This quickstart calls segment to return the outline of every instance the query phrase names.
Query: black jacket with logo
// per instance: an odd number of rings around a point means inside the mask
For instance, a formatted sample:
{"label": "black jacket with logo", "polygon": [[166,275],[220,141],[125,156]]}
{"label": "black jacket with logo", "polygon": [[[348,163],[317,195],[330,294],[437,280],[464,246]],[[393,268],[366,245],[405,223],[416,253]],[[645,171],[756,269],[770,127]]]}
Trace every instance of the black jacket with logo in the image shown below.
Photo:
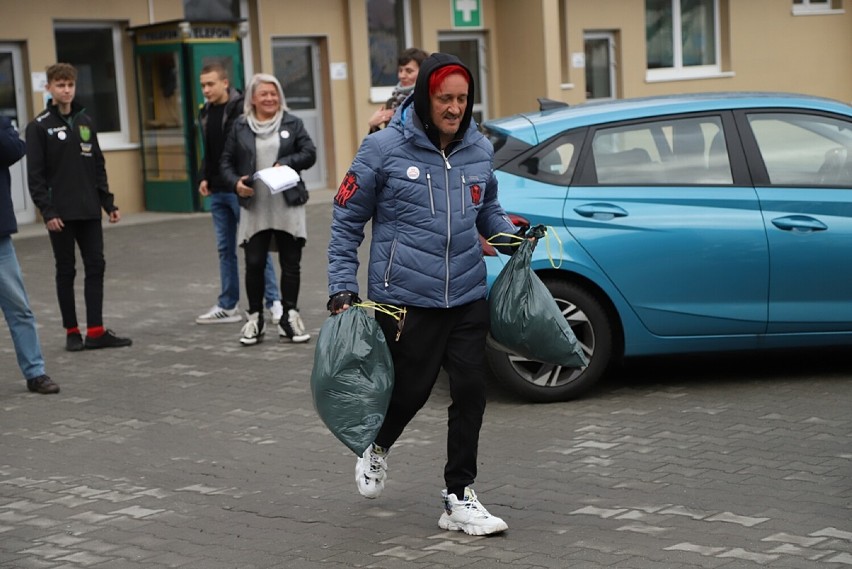
{"label": "black jacket with logo", "polygon": [[58,217],[64,220],[76,220],[97,219],[101,218],[101,209],[109,213],[116,209],[113,195],[109,190],[103,154],[98,143],[96,130],[91,118],[79,104],[72,103],[71,115],[67,120],[61,116],[57,106],[50,101],[47,108],[28,124],[26,129],[28,184],[33,201],[40,211],[45,221]]}

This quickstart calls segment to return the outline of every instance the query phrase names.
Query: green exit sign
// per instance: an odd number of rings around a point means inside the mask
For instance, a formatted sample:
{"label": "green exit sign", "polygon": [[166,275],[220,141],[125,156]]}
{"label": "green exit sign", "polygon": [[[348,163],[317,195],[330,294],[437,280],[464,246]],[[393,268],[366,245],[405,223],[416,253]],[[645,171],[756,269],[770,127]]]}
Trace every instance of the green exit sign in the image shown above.
{"label": "green exit sign", "polygon": [[453,28],[478,28],[482,27],[482,23],[481,0],[451,0],[453,15]]}

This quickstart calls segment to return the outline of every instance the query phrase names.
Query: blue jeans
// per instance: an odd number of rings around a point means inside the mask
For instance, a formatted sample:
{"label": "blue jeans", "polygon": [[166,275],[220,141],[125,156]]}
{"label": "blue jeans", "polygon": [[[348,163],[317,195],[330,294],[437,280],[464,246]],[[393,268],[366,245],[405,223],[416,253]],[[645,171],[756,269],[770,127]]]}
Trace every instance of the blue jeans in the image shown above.
{"label": "blue jeans", "polygon": [[26,379],[32,379],[45,374],[45,366],[35,322],[35,318],[29,306],[20,268],[10,236],[2,236],[0,240],[0,306],[7,322],[13,342],[19,367]]}
{"label": "blue jeans", "polygon": [[[236,194],[231,192],[211,193],[209,197],[209,205],[213,221],[219,258],[221,290],[217,303],[219,307],[231,310],[236,307],[239,301],[240,283],[236,239],[240,213],[240,208]],[[264,274],[265,283],[264,296],[267,308],[271,307],[273,302],[280,299],[280,293],[271,257],[268,256]]]}

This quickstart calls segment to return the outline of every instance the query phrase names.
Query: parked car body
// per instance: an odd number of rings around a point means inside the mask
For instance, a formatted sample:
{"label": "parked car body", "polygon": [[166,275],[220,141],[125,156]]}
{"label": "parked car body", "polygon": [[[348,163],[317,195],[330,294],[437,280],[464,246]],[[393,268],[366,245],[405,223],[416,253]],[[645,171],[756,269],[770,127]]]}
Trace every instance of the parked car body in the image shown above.
{"label": "parked car body", "polygon": [[[497,377],[524,397],[536,401],[566,400],[582,394],[601,378],[611,363],[625,356],[852,344],[852,106],[840,102],[804,95],[760,93],[714,93],[592,103],[517,115],[487,122],[483,127],[494,143],[500,201],[508,213],[550,228],[550,239],[538,245],[531,265],[553,294],[591,361],[585,369],[564,369],[519,358],[489,343],[489,360]],[[507,258],[496,254],[486,257],[490,287]]]}

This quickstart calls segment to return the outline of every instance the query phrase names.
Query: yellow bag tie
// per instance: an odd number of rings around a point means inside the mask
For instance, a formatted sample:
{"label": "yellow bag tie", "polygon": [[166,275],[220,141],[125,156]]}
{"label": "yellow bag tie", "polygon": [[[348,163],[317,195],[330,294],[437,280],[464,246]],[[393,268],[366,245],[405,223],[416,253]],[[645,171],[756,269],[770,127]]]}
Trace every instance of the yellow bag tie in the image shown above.
{"label": "yellow bag tie", "polygon": [[377,311],[382,312],[394,318],[397,322],[397,331],[395,341],[399,340],[404,324],[407,311],[406,307],[398,307],[393,305],[377,303],[372,301],[366,301],[352,305],[367,309],[370,308]]}
{"label": "yellow bag tie", "polygon": [[[553,268],[558,269],[562,267],[563,255],[562,242],[553,226],[546,226],[545,237],[545,245],[548,258],[550,263]],[[486,242],[492,246],[497,244],[491,240],[501,237],[506,237],[515,242],[498,244],[501,246],[516,247],[520,245],[527,237],[504,233],[498,233],[486,239]],[[552,233],[559,246],[559,259],[558,266],[554,261],[554,257],[551,251],[550,237]]]}

